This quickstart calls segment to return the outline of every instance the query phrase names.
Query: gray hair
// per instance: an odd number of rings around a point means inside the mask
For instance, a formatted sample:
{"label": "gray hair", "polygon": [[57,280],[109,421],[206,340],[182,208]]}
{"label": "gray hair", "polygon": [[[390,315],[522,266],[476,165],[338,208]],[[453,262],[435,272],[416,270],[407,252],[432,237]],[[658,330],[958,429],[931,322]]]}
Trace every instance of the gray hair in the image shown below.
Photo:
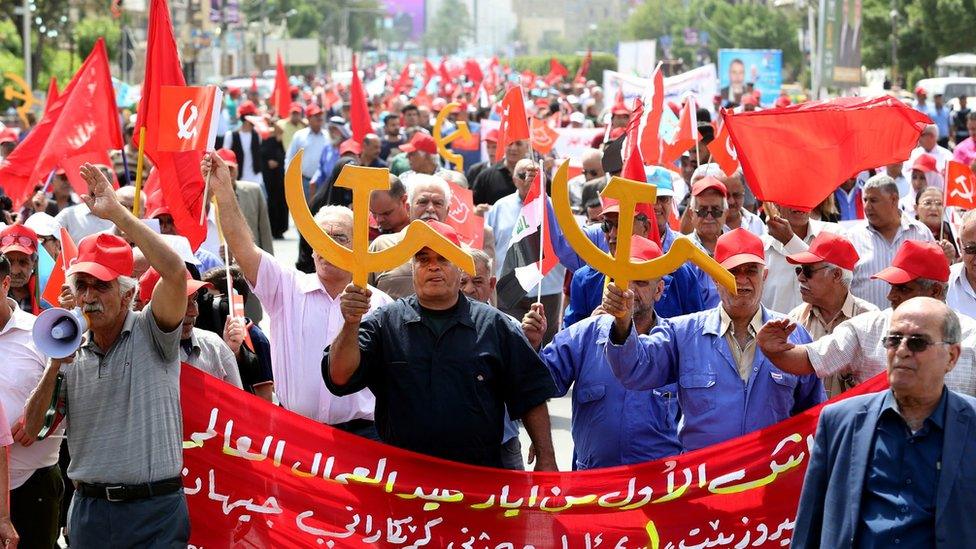
{"label": "gray hair", "polygon": [[[692,195],[689,207],[693,210],[696,210],[698,207],[697,198],[699,197]],[[723,210],[729,210],[728,198],[723,196],[722,203]],[[713,192],[719,192],[713,189]]]}
{"label": "gray hair", "polygon": [[486,266],[487,269],[490,276],[494,274],[492,261],[489,255],[482,250],[470,247],[471,246],[464,245],[462,249],[467,253],[471,255],[475,263]]}
{"label": "gray hair", "polygon": [[893,178],[892,178],[886,174],[880,173],[869,178],[863,185],[863,191],[865,192],[871,189],[878,189],[879,191],[897,196],[900,194],[898,187]]}
{"label": "gray hair", "polygon": [[[138,282],[136,279],[129,276],[122,275],[117,278],[119,285],[120,295],[124,295],[138,286]],[[76,291],[76,286],[77,278],[79,273],[74,273],[67,276],[67,285],[74,291]]]}
{"label": "gray hair", "polygon": [[333,205],[326,205],[319,210],[314,217],[315,224],[320,225],[328,221],[338,220],[343,223],[348,223],[351,229],[353,225],[353,213],[351,209],[345,206]]}
{"label": "gray hair", "polygon": [[469,182],[463,173],[451,170],[443,170],[437,174],[446,181],[457,185],[468,190],[470,187]]}
{"label": "gray hair", "polygon": [[442,178],[431,175],[421,174],[418,173],[411,176],[407,182],[407,187],[408,201],[412,206],[418,192],[423,189],[434,187],[445,197],[445,201],[449,204],[452,198],[452,194],[449,184]]}
{"label": "gray hair", "polygon": [[840,282],[844,287],[849,289],[853,279],[853,271],[851,270],[845,269],[837,265],[828,262],[826,265],[831,268],[840,272],[841,276]]}
{"label": "gray hair", "polygon": [[920,290],[924,292],[931,292],[937,290],[935,298],[944,300],[947,289],[947,285],[945,282],[932,279],[918,278],[914,280],[917,284]]}
{"label": "gray hair", "polygon": [[942,331],[943,335],[943,342],[953,344],[960,342],[962,337],[961,328],[959,317],[953,309],[949,307],[946,307],[946,312],[943,321]]}
{"label": "gray hair", "polygon": [[922,134],[933,133],[937,139],[939,136],[939,130],[937,124],[929,124],[924,127]]}

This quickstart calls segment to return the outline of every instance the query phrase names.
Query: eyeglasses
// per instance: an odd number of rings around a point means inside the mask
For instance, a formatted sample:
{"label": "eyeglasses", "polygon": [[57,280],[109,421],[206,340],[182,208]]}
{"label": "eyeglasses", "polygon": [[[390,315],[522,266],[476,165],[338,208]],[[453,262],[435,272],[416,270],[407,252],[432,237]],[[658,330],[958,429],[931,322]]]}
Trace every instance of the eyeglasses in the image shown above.
{"label": "eyeglasses", "polygon": [[918,334],[914,334],[906,336],[899,334],[890,334],[882,338],[882,342],[885,348],[890,349],[895,349],[899,348],[903,340],[904,340],[909,351],[913,353],[919,353],[923,352],[930,346],[938,344],[952,344],[952,342],[946,341],[931,341],[926,336]]}
{"label": "eyeglasses", "polygon": [[583,172],[588,178],[592,179],[600,176],[601,175],[599,171],[590,169],[592,170],[584,170]]}
{"label": "eyeglasses", "polygon": [[[609,234],[612,229],[618,228],[619,224],[617,221],[611,221],[605,218],[601,223],[601,225],[603,232]],[[642,214],[637,214],[634,218],[634,224],[643,223],[647,224],[648,220],[646,215]]]}
{"label": "eyeglasses", "polygon": [[18,244],[25,247],[32,248],[36,247],[36,241],[27,236],[19,235],[6,235],[0,239],[0,246],[5,247],[16,244]]}
{"label": "eyeglasses", "polygon": [[813,274],[819,271],[829,268],[829,264],[815,269],[808,264],[805,264],[800,266],[795,267],[795,272],[798,277],[802,273],[805,278],[812,278]]}
{"label": "eyeglasses", "polygon": [[715,219],[717,219],[721,217],[725,210],[719,207],[701,207],[694,211],[697,216],[701,218],[705,218],[710,215]]}
{"label": "eyeglasses", "polygon": [[338,233],[332,234],[334,233],[328,233],[329,237],[336,242],[341,245],[347,244],[351,242],[351,238],[344,234]]}
{"label": "eyeglasses", "polygon": [[926,200],[919,203],[919,207],[936,207],[940,208],[943,207],[943,202],[940,200]]}
{"label": "eyeglasses", "polygon": [[536,175],[537,171],[522,171],[524,172],[520,172],[516,173],[516,177],[520,179],[524,180],[530,177],[534,177]]}
{"label": "eyeglasses", "polygon": [[976,244],[971,244],[973,245],[968,245],[963,247],[962,249],[964,254],[971,255],[976,255]]}

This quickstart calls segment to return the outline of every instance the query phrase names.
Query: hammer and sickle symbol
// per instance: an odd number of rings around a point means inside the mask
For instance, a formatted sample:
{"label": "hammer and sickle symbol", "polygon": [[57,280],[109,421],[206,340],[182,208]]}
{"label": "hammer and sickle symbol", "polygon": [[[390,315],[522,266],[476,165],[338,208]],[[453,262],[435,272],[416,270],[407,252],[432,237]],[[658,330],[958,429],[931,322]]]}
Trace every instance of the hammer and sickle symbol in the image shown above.
{"label": "hammer and sickle symbol", "polygon": [[465,121],[458,121],[456,130],[448,135],[441,137],[441,127],[449,114],[460,107],[459,103],[453,102],[446,105],[437,116],[433,128],[433,137],[437,146],[438,153],[447,162],[451,163],[459,172],[463,173],[463,167],[464,159],[460,154],[454,153],[447,148],[450,143],[459,138],[468,139],[472,137],[467,124]]}
{"label": "hammer and sickle symbol", "polygon": [[13,81],[18,87],[8,86],[4,86],[4,97],[6,100],[21,99],[23,102],[21,106],[16,109],[18,115],[22,121],[25,129],[29,124],[27,114],[31,109],[35,101],[32,92],[24,79],[17,74],[12,72],[5,72],[4,77]]}
{"label": "hammer and sickle symbol", "polygon": [[[198,129],[196,126],[196,121],[198,117],[198,108],[193,104],[191,100],[187,100],[182,105],[179,111],[177,120],[178,128],[177,137],[180,139],[190,139],[198,133]],[[189,117],[186,116],[187,107],[191,107]]]}
{"label": "hammer and sickle symbol", "polygon": [[307,204],[302,186],[301,171],[303,149],[300,149],[295,158],[289,165],[285,178],[285,197],[297,228],[316,252],[331,263],[353,274],[353,283],[361,287],[366,287],[368,273],[385,271],[405,263],[417,252],[426,247],[432,249],[471,275],[475,276],[475,266],[473,258],[423,221],[415,220],[408,225],[402,241],[394,246],[372,254],[368,249],[368,203],[372,191],[389,189],[389,171],[384,168],[372,168],[349,165],[344,166],[335,185],[353,190],[353,229],[352,248],[346,248],[335,241],[315,222]]}
{"label": "hammer and sickle symbol", "polygon": [[568,160],[559,167],[552,184],[552,199],[555,216],[566,239],[581,258],[594,268],[611,277],[618,287],[626,288],[630,280],[644,280],[658,278],[673,272],[687,261],[691,261],[709,275],[717,282],[731,291],[736,292],[735,279],[732,274],[688,239],[680,238],[676,239],[667,253],[659,258],[634,263],[630,258],[631,237],[637,203],[654,203],[656,199],[656,186],[613,176],[601,195],[618,200],[620,208],[617,243],[614,257],[602,251],[590,241],[574,219],[570,205],[568,190]]}

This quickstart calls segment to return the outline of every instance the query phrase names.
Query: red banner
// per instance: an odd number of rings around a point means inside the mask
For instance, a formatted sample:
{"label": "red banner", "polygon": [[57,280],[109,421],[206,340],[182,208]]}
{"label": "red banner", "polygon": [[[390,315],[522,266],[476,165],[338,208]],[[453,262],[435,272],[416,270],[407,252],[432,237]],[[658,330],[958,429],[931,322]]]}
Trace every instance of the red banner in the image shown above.
{"label": "red banner", "polygon": [[447,223],[456,230],[462,243],[479,250],[483,250],[484,230],[484,218],[474,213],[473,192],[470,190],[449,182],[452,194]]}
{"label": "red banner", "polygon": [[[363,439],[298,416],[185,365],[181,378],[181,395],[184,414],[184,476],[192,526],[191,545],[198,547],[317,547],[554,548],[782,547],[789,544],[799,495],[820,407],[763,430],[697,451],[649,463],[587,472],[535,473],[494,470],[430,458]],[[884,373],[844,396],[883,389],[887,382]]]}
{"label": "red banner", "polygon": [[222,92],[215,86],[196,87],[178,86],[161,86],[159,108],[160,116],[157,139],[159,151],[175,152],[198,151],[202,152],[213,147],[221,108]]}

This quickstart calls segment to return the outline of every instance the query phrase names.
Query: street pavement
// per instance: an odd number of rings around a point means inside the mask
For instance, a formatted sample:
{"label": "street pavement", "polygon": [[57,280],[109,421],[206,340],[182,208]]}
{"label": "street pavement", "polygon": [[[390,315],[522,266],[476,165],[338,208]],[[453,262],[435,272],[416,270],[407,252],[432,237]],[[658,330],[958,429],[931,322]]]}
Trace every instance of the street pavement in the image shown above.
{"label": "street pavement", "polygon": [[[552,426],[552,436],[556,454],[556,459],[560,471],[567,471],[571,469],[572,463],[573,445],[571,435],[571,403],[570,396],[551,400],[548,407]],[[283,265],[293,267],[298,255],[298,238],[297,231],[292,227],[286,233],[284,239],[274,240],[274,251],[276,259]],[[523,426],[520,430],[520,439],[522,446],[523,458],[527,458],[530,440]],[[262,329],[273,338],[266,314],[264,319],[260,324]],[[526,469],[531,470],[531,466],[527,465]]]}

